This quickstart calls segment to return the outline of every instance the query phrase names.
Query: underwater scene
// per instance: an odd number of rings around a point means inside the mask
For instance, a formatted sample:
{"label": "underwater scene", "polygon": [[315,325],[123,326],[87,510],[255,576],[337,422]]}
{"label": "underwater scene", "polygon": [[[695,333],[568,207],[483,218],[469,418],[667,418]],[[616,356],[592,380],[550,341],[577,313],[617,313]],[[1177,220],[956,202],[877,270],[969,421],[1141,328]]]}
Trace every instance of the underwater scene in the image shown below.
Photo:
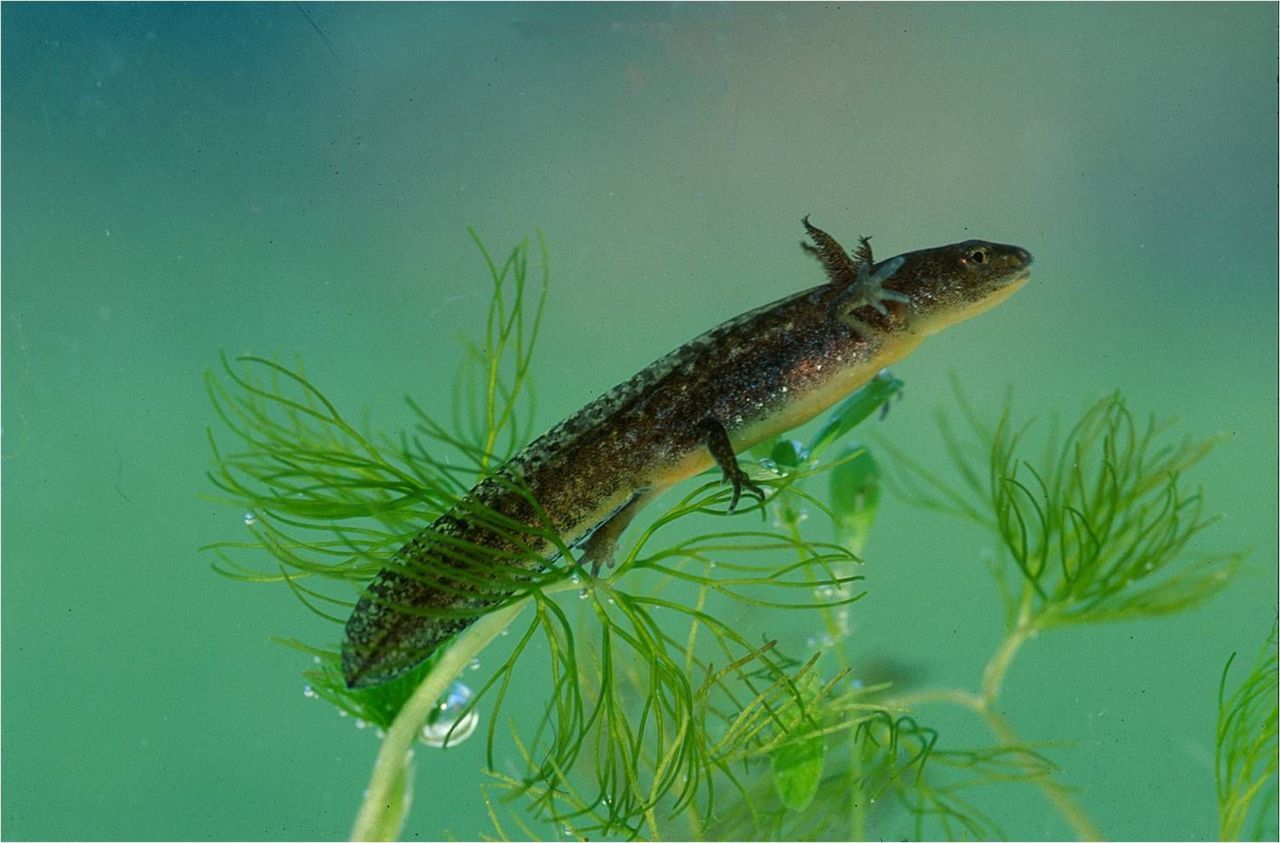
{"label": "underwater scene", "polygon": [[0,254],[3,356],[0,837],[27,840],[545,839],[550,840],[1277,839],[1277,6],[1273,4],[290,3],[4,4],[0,11]]}

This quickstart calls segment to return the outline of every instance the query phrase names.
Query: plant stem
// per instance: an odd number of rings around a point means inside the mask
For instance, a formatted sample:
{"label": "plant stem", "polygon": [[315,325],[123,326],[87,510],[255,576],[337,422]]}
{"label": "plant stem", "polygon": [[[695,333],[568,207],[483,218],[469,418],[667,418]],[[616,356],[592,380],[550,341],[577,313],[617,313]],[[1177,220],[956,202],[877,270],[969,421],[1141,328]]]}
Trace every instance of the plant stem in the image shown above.
{"label": "plant stem", "polygon": [[[1079,840],[1099,841],[1104,839],[1100,831],[1092,822],[1069,788],[1062,785],[1049,776],[1042,776],[1037,779],[1037,785],[1045,796],[1074,832]],[[1011,746],[1020,744],[1019,737],[1005,718],[997,712],[987,709],[982,712],[982,716],[993,733],[1003,744]]]}
{"label": "plant stem", "polygon": [[[1022,741],[1005,718],[990,707],[984,698],[966,691],[953,689],[918,692],[884,701],[887,706],[912,709],[920,705],[932,703],[944,703],[956,705],[969,709],[981,717],[1001,744],[1008,746],[1021,746]],[[1036,779],[1036,784],[1058,812],[1074,831],[1079,839],[1094,841],[1103,839],[1100,832],[1077,802],[1070,790],[1048,777],[1042,776]]]}
{"label": "plant stem", "polygon": [[1030,612],[1029,589],[1024,594],[1015,625],[1006,635],[1000,646],[986,665],[983,675],[981,699],[984,709],[989,709],[996,701],[1000,693],[1005,675],[1021,647],[1028,639],[1038,631],[1038,627]]}
{"label": "plant stem", "polygon": [[[857,740],[849,740],[850,765],[859,786],[850,793],[848,803],[850,826],[850,840],[861,841],[866,839],[867,809],[866,794],[862,787],[863,776],[862,761]],[[804,542],[799,526],[800,522],[788,499],[780,499],[780,518],[787,526],[790,536],[799,548]],[[824,624],[828,640],[837,644],[846,628],[834,617],[832,606],[823,606],[820,613]],[[852,676],[853,666],[847,649],[841,646],[831,646],[842,670]],[[866,541],[864,536],[850,551],[859,557]],[[816,579],[811,569],[806,569],[806,575],[812,584],[817,585]],[[844,574],[849,572],[842,569],[839,573]],[[843,607],[834,611],[846,611]],[[852,587],[850,583],[841,588]],[[804,556],[798,549],[798,555]]]}
{"label": "plant stem", "polygon": [[[984,669],[981,696],[960,690],[942,690],[917,693],[892,700],[889,704],[906,707],[932,702],[944,702],[968,708],[983,718],[990,730],[1003,745],[1016,746],[1022,743],[1011,725],[995,709],[1005,676],[1022,645],[1040,629],[1044,622],[1044,614],[1036,615],[1031,612],[1033,592],[1028,588],[1023,591],[1014,627],[1010,629]],[[1081,840],[1102,840],[1101,834],[1068,789],[1047,776],[1036,778],[1036,785]]]}
{"label": "plant stem", "polygon": [[[1038,632],[1046,620],[1044,612],[1033,614],[1032,607],[1035,592],[1028,586],[1023,590],[1014,627],[1008,633],[984,669],[981,695],[971,707],[982,716],[989,728],[1003,745],[1012,746],[1020,744],[1018,736],[1007,720],[994,709],[1006,674],[1022,645]],[[1069,789],[1047,776],[1037,778],[1037,784],[1045,796],[1081,840],[1102,840],[1100,832],[1087,816]]]}
{"label": "plant stem", "polygon": [[884,701],[885,707],[909,710],[921,705],[936,703],[946,703],[968,708],[977,713],[981,714],[984,709],[984,704],[981,698],[976,695],[966,691],[955,689],[942,689],[938,690],[921,691],[890,698]]}
{"label": "plant stem", "polygon": [[429,715],[454,679],[515,618],[528,602],[527,598],[483,617],[459,636],[425,677],[390,726],[380,748],[367,789],[351,833],[353,841],[393,840],[398,837],[409,808],[409,788],[412,778],[411,762],[413,748]]}

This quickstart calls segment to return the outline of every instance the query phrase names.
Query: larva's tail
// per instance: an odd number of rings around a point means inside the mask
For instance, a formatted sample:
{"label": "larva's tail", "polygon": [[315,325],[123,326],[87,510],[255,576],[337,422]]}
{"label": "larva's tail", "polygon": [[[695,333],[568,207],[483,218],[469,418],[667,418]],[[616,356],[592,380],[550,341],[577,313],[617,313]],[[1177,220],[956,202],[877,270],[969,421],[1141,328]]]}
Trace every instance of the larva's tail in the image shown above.
{"label": "larva's tail", "polygon": [[427,658],[443,643],[474,622],[479,613],[465,611],[473,601],[464,601],[457,595],[428,585],[393,568],[387,568],[380,572],[360,599],[346,625],[342,653],[344,679],[350,688],[369,687],[385,683],[411,670]]}
{"label": "larva's tail", "polygon": [[526,526],[540,523],[526,492],[490,479],[481,484],[461,502],[411,539],[395,555],[390,565],[379,572],[358,601],[346,625],[342,652],[343,672],[348,688],[360,688],[383,684],[412,670],[474,621],[529,586],[534,571],[542,568],[559,554],[545,529]]}

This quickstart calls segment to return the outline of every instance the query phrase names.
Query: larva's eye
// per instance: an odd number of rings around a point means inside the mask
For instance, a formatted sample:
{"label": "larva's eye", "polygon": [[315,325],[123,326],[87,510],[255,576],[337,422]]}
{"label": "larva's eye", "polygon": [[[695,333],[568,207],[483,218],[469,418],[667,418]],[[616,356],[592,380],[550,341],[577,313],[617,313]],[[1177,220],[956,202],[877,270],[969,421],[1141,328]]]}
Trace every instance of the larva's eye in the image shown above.
{"label": "larva's eye", "polygon": [[990,259],[990,255],[988,251],[985,247],[977,247],[970,250],[966,255],[966,261],[980,265],[986,264]]}

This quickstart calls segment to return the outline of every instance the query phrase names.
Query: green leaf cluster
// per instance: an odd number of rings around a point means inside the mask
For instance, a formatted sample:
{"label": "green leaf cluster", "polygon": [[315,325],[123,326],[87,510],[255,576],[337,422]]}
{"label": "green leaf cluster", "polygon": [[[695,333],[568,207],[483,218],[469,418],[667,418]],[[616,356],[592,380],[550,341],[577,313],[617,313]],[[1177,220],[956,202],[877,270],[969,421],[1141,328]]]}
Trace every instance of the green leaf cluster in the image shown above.
{"label": "green leaf cluster", "polygon": [[[351,423],[301,369],[253,355],[221,360],[221,372],[206,372],[205,385],[230,447],[209,431],[215,466],[209,476],[221,500],[243,508],[250,538],[209,544],[219,573],[248,582],[283,582],[312,611],[333,623],[344,623],[359,590],[411,535],[457,503],[470,487],[508,457],[528,438],[534,416],[529,370],[548,290],[549,263],[544,243],[539,239],[540,279],[536,279],[529,240],[518,244],[504,261],[496,261],[472,232],[486,266],[490,289],[483,344],[470,343],[455,383],[450,423],[441,422],[411,397],[406,397],[411,423],[398,436],[374,436]],[[312,690],[361,722],[386,728],[432,665],[430,661],[392,683],[362,692],[345,688],[336,649],[286,641],[317,660],[306,676]],[[531,586],[522,570],[512,589],[526,591]],[[556,571],[541,581],[551,583],[568,575]],[[261,565],[265,549],[272,565]]]}
{"label": "green leaf cluster", "polygon": [[1277,625],[1273,622],[1272,628],[1250,671],[1229,694],[1228,677],[1236,654],[1232,654],[1224,667],[1219,684],[1215,776],[1218,805],[1220,838],[1224,840],[1261,840],[1276,839],[1278,717],[1278,696]]}
{"label": "green leaf cluster", "polygon": [[[1002,839],[1003,830],[974,797],[985,789],[1014,783],[1035,784],[1050,777],[1055,767],[1037,748],[1019,742],[992,747],[952,748],[941,746],[938,732],[915,717],[895,713],[876,701],[885,686],[858,687],[842,675],[838,685],[844,689],[814,700],[805,712],[808,722],[820,725],[796,732],[783,747],[785,754],[774,753],[773,788],[767,780],[758,780],[721,805],[714,826],[676,829],[672,836],[727,840],[744,839],[800,840],[813,839]],[[779,782],[779,766],[786,772]]]}
{"label": "green leaf cluster", "polygon": [[1031,423],[1016,424],[1007,406],[994,427],[983,422],[961,396],[959,401],[970,430],[958,435],[942,415],[938,422],[962,481],[959,486],[950,484],[887,443],[903,470],[899,478],[906,496],[921,506],[962,517],[991,528],[1000,540],[1008,566],[995,566],[1009,629],[1032,623],[1039,629],[1070,624],[1125,620],[1171,614],[1198,605],[1216,594],[1230,579],[1241,558],[1239,554],[1194,553],[1194,539],[1216,520],[1204,515],[1200,490],[1187,488],[1182,476],[1211,450],[1213,440],[1167,443],[1168,422],[1138,422],[1118,393],[1096,402],[1062,435],[1052,432],[1037,463],[1027,458],[1025,440]]}
{"label": "green leaf cluster", "polygon": [[[659,838],[672,816],[682,815],[699,836],[707,832],[702,819],[717,816],[718,791],[744,792],[759,770],[771,769],[774,789],[794,813],[815,790],[826,735],[857,725],[846,717],[854,696],[835,699],[832,692],[844,673],[820,683],[813,659],[803,665],[778,652],[775,638],[748,639],[731,620],[734,604],[757,610],[808,608],[839,612],[863,596],[855,590],[857,557],[845,545],[804,537],[795,518],[790,531],[724,530],[687,536],[666,535],[694,516],[726,517],[730,491],[714,480],[696,488],[661,513],[636,539],[612,576],[585,584],[578,597],[591,616],[588,638],[561,604],[538,596],[532,622],[492,681],[501,684],[492,721],[536,631],[541,630],[552,660],[553,691],[531,741],[515,737],[530,775],[501,778],[500,785],[535,807],[537,814],[584,836],[618,834]],[[826,448],[820,432],[812,447],[772,442],[762,449],[778,458],[747,469],[768,490],[768,501],[746,510],[774,507],[791,514],[806,506],[836,516],[802,487],[807,478],[850,463],[861,451],[824,464],[818,456]],[[867,415],[901,385],[885,390],[888,377],[872,384],[873,396],[858,393],[834,413]]]}

